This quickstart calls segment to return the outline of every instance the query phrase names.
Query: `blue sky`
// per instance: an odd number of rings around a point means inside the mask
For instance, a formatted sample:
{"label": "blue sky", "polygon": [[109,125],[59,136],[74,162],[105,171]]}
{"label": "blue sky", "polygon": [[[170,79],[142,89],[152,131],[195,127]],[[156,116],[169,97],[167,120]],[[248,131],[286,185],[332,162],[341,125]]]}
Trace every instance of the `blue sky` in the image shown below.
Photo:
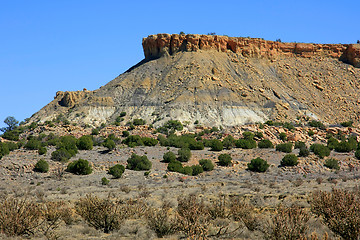
{"label": "blue sky", "polygon": [[323,43],[355,43],[360,37],[359,17],[360,1],[227,1],[159,1],[71,0],[0,0],[0,127],[4,126],[3,120],[8,116],[13,116],[20,121],[36,112],[52,100],[57,91],[78,90],[85,88],[92,90],[99,88],[143,59],[143,53],[141,43],[143,37],[158,33],[178,33],[182,30],[186,33],[206,34],[212,31],[219,35],[260,37],[271,41],[279,38],[284,42],[289,41]]}

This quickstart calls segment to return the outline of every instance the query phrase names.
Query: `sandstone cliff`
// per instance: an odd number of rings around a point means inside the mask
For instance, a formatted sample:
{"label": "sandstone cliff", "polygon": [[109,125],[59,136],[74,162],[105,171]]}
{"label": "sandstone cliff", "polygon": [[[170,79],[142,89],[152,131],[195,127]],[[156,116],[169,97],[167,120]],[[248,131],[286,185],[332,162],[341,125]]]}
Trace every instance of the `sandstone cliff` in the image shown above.
{"label": "sandstone cliff", "polygon": [[222,36],[157,34],[143,39],[145,60],[95,91],[58,92],[55,99],[32,117],[30,121],[42,121],[51,120],[61,113],[73,122],[90,124],[95,126],[105,122],[110,123],[124,110],[127,114],[123,123],[135,118],[142,118],[157,126],[170,119],[177,119],[191,124],[197,119],[201,125],[216,126],[231,126],[274,119],[285,121],[292,121],[302,117],[309,117],[322,120],[328,123],[337,123],[349,120],[359,123],[360,87],[359,52],[360,45],[284,43],[247,38],[233,38]]}

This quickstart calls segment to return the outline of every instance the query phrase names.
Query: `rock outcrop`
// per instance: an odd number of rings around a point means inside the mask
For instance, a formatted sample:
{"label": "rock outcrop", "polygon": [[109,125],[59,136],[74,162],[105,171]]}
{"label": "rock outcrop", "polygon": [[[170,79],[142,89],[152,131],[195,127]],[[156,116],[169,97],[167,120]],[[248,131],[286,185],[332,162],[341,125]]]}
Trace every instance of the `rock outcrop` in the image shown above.
{"label": "rock outcrop", "polygon": [[360,44],[322,44],[300,43],[285,43],[273,41],[269,41],[258,38],[231,37],[214,35],[178,34],[159,34],[155,35],[151,35],[143,39],[142,43],[145,57],[145,59],[155,59],[165,55],[172,55],[183,50],[187,52],[202,50],[212,50],[224,52],[229,51],[240,54],[246,57],[262,57],[273,58],[279,56],[289,56],[296,55],[304,57],[320,56],[336,58],[349,63],[356,67],[360,67]]}

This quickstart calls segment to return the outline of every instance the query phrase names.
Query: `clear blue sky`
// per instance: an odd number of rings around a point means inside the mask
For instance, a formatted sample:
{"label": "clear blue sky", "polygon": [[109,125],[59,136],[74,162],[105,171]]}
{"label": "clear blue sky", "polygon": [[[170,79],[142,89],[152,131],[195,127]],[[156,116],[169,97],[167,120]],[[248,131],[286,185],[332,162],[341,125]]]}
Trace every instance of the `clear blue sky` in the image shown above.
{"label": "clear blue sky", "polygon": [[78,90],[85,88],[92,90],[97,89],[143,59],[143,53],[141,43],[143,37],[158,33],[178,33],[182,30],[186,33],[206,34],[213,31],[220,35],[260,37],[270,41],[280,38],[283,42],[288,41],[323,43],[355,43],[360,37],[359,15],[360,11],[360,0],[346,1],[231,1],[167,1],[68,0],[0,0],[0,127],[4,126],[3,120],[8,116],[13,116],[19,120],[29,117],[52,100],[57,91]]}

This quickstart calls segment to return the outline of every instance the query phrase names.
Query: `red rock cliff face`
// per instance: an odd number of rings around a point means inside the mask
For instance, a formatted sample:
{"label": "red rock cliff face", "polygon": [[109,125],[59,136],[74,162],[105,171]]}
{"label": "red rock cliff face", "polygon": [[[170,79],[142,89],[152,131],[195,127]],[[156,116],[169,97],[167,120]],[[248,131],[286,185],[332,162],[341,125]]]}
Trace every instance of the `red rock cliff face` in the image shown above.
{"label": "red rock cliff face", "polygon": [[304,57],[320,56],[337,58],[349,63],[356,67],[360,67],[360,44],[321,44],[299,43],[287,43],[268,41],[257,38],[252,38],[232,37],[212,35],[200,35],[190,34],[186,35],[172,34],[158,34],[156,35],[151,35],[143,39],[142,43],[145,56],[145,59],[153,59],[158,58],[167,54],[171,55],[181,51],[215,50],[224,52],[229,51],[240,54],[246,57],[266,57],[271,58],[282,55],[289,56],[296,55]]}

